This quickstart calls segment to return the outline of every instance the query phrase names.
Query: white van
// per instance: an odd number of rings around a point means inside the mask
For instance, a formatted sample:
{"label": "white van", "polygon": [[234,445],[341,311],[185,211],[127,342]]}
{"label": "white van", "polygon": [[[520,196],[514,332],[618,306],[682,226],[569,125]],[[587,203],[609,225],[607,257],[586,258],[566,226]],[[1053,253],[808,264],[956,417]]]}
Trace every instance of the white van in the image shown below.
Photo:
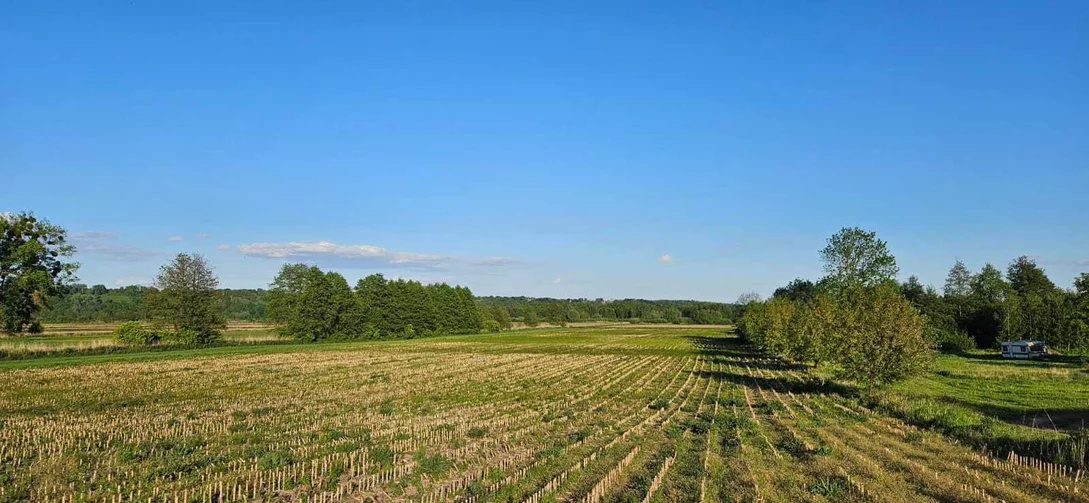
{"label": "white van", "polygon": [[1048,355],[1046,343],[1042,341],[1036,341],[1018,340],[1020,341],[1001,342],[1001,353],[1004,358],[1029,359]]}

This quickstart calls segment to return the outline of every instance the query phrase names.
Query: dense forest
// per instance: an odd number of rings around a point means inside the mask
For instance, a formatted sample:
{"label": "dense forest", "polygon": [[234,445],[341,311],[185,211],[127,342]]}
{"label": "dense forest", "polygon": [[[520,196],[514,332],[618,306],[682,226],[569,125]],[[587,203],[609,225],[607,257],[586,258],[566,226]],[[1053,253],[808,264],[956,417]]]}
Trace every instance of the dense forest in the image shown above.
{"label": "dense forest", "polygon": [[[711,324],[730,323],[738,316],[737,307],[732,304],[675,300],[658,300],[654,301],[634,299],[615,300],[563,299],[516,297],[475,297],[483,321],[493,320],[503,329],[511,328],[513,322],[522,322],[530,326],[545,322],[556,325],[584,321],[639,321],[651,323],[682,323]],[[155,289],[151,287],[131,286],[110,289],[103,285],[78,284],[65,287],[63,293],[52,301],[52,308],[40,314],[43,322],[111,322],[149,319],[145,300]],[[218,297],[223,304],[226,319],[237,321],[265,321],[270,293],[264,289],[218,289]],[[391,282],[398,291],[406,289],[401,280]],[[425,322],[413,325],[419,327],[433,325]],[[396,331],[402,327],[392,327]]]}
{"label": "dense forest", "polygon": [[[103,285],[88,286],[83,284],[75,284],[62,287],[59,295],[51,300],[51,307],[40,314],[41,322],[108,322],[142,320],[148,319],[147,298],[155,288],[134,285],[110,289]],[[219,298],[222,303],[225,316],[228,320],[243,321],[259,321],[264,319],[267,301],[267,291],[263,289],[218,289]]]}
{"label": "dense forest", "polygon": [[677,300],[643,300],[639,299],[607,300],[534,298],[524,297],[480,297],[477,302],[485,316],[507,326],[513,321],[523,322],[531,327],[542,321],[552,324],[564,324],[570,322],[597,321],[631,321],[653,323],[677,323],[716,324],[729,323],[736,319],[738,312],[737,306],[730,304]]}
{"label": "dense forest", "polygon": [[1045,341],[1054,348],[1082,351],[1089,350],[1089,273],[1082,273],[1075,279],[1072,290],[1063,289],[1055,285],[1033,259],[1022,255],[1008,265],[1005,275],[991,264],[986,264],[978,273],[972,274],[962,262],[957,261],[949,272],[941,294],[931,287],[925,287],[913,276],[901,286],[901,292],[925,317],[931,335],[938,343],[948,347],[975,346],[981,348],[995,348],[1000,340],[1028,339]]}

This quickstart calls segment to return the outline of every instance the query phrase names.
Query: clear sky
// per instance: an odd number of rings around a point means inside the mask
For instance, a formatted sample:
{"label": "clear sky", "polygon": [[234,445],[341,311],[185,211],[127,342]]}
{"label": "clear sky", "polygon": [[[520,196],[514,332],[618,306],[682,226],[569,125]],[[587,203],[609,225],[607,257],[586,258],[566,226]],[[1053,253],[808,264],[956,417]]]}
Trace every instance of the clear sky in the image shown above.
{"label": "clear sky", "polygon": [[29,210],[69,229],[80,250],[81,281],[111,286],[149,281],[174,252],[203,252],[228,287],[265,287],[285,260],[310,262],[340,271],[351,281],[370,273],[464,284],[481,294],[569,297],[732,299],[750,289],[765,295],[796,276],[819,277],[818,249],[840,227],[857,225],[878,232],[898,258],[903,278],[913,273],[938,287],[956,257],[975,270],[990,261],[1002,268],[1020,254],[1033,255],[1061,287],[1089,268],[1089,1],[926,1],[524,2],[26,1],[0,2],[0,212]]}

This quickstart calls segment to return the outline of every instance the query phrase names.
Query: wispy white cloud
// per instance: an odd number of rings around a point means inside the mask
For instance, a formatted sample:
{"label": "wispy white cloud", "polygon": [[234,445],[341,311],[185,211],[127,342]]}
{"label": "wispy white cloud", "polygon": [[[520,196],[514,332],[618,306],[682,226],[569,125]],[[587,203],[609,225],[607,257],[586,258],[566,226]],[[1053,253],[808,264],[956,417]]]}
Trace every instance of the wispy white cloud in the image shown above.
{"label": "wispy white cloud", "polygon": [[480,259],[470,260],[469,264],[480,267],[496,267],[503,266],[515,263],[516,261],[508,257],[487,257]]}
{"label": "wispy white cloud", "polygon": [[673,257],[668,254],[664,254],[660,256],[656,259],[660,262],[665,263],[669,263],[673,262]]}
{"label": "wispy white cloud", "polygon": [[179,242],[184,241],[185,238],[182,236],[173,236],[168,239],[168,241],[173,242]]}
{"label": "wispy white cloud", "polygon": [[116,232],[108,231],[84,231],[72,233],[68,236],[74,240],[92,240],[111,239],[115,239],[119,236]]}
{"label": "wispy white cloud", "polygon": [[1073,267],[1089,266],[1089,258],[1085,258],[1053,257],[1029,256],[1039,265],[1044,266]]}
{"label": "wispy white cloud", "polygon": [[240,245],[237,249],[246,256],[274,259],[290,259],[317,262],[340,267],[430,269],[477,268],[483,269],[496,268],[515,263],[511,258],[501,257],[470,258],[447,255],[431,254],[390,250],[382,247],[371,245],[351,245],[339,244],[327,241],[307,242],[292,241],[285,243],[256,243]]}
{"label": "wispy white cloud", "polygon": [[216,248],[218,250],[230,250],[231,248],[231,246],[226,244],[219,244],[221,245],[217,245]]}
{"label": "wispy white cloud", "polygon": [[560,284],[562,283],[562,279],[563,278],[557,277],[551,282],[554,284]]}
{"label": "wispy white cloud", "polygon": [[110,260],[125,261],[131,261],[142,260],[163,255],[161,251],[142,248],[124,244],[119,242],[117,233],[110,231],[82,231],[69,234],[69,240],[76,248],[77,253],[100,255]]}
{"label": "wispy white cloud", "polygon": [[199,233],[194,236],[199,239],[204,239],[210,237],[210,234],[206,233]]}

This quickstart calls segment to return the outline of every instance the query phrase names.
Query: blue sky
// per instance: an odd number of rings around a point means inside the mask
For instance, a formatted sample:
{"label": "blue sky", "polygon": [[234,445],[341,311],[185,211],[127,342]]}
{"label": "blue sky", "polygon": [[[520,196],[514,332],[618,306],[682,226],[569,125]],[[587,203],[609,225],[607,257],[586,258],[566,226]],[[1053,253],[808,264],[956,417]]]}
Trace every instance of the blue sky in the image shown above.
{"label": "blue sky", "polygon": [[746,290],[768,293],[794,277],[819,277],[818,249],[836,229],[856,225],[879,232],[896,255],[902,271],[939,286],[956,257],[974,269],[1031,254],[1062,287],[1089,266],[1089,4],[1082,2],[365,2],[112,2],[8,1],[0,9],[0,211],[31,210],[67,228],[80,248],[81,280],[113,285],[148,281],[174,252],[203,252],[229,287],[264,287],[284,261],[306,261],[341,271],[350,280],[372,273],[466,284],[478,294],[731,300]]}

